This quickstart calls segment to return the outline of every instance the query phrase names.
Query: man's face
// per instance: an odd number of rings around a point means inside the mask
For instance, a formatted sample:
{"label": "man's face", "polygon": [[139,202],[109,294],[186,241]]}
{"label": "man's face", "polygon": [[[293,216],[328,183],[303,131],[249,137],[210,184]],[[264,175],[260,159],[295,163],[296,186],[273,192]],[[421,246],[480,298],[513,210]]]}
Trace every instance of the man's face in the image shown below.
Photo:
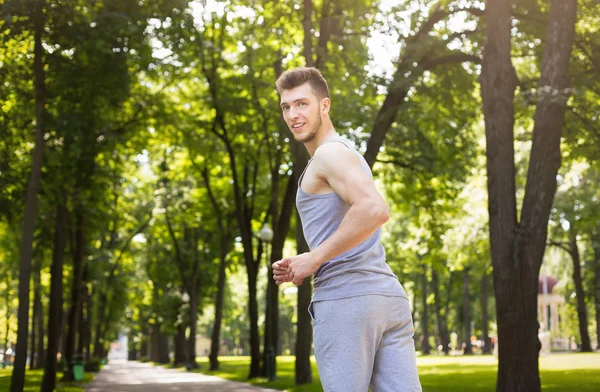
{"label": "man's face", "polygon": [[322,122],[321,103],[309,84],[306,83],[293,89],[281,91],[281,107],[284,119],[297,142],[307,143],[314,139],[322,127]]}

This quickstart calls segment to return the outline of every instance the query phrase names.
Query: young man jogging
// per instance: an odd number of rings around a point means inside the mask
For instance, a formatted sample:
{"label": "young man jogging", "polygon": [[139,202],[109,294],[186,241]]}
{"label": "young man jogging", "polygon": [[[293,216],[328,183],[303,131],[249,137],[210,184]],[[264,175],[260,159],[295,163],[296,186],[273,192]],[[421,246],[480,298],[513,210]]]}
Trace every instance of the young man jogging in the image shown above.
{"label": "young man jogging", "polygon": [[278,284],[290,281],[299,286],[305,278],[314,273],[314,293],[309,309],[312,319],[315,353],[321,381],[325,392],[367,392],[369,386],[373,392],[392,392],[421,391],[416,364],[413,336],[414,331],[408,298],[404,290],[386,262],[384,249],[380,243],[381,227],[389,218],[388,206],[376,189],[367,163],[353,147],[336,133],[329,116],[331,102],[326,81],[316,68],[298,68],[285,72],[277,81],[277,89],[280,94],[283,116],[295,139],[305,145],[311,157],[304,172],[299,179],[296,202],[310,252],[282,259],[273,264],[274,278]]}

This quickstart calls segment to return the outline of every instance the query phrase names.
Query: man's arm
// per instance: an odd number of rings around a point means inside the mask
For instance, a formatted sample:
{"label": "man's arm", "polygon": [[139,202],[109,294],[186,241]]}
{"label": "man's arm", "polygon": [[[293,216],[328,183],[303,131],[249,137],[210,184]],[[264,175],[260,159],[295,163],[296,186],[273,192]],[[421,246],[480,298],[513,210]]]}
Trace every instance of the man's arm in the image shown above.
{"label": "man's arm", "polygon": [[273,264],[275,280],[279,283],[292,280],[295,284],[300,284],[304,278],[312,274],[325,262],[357,246],[368,238],[389,219],[389,210],[386,203],[377,190],[371,178],[363,170],[357,154],[339,143],[329,143],[318,148],[311,164],[320,178],[327,182],[334,192],[350,206],[348,211],[337,230],[326,240],[310,252],[293,257],[285,258]]}

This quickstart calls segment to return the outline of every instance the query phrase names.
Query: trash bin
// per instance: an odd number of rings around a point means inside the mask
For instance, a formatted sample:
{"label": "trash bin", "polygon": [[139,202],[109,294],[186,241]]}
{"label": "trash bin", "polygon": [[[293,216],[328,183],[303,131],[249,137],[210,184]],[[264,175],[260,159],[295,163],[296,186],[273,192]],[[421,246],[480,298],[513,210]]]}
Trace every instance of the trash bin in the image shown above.
{"label": "trash bin", "polygon": [[83,380],[84,374],[84,362],[82,357],[78,355],[74,356],[71,362],[73,374],[73,377],[74,381],[79,381]]}
{"label": "trash bin", "polygon": [[75,381],[79,381],[83,380],[84,372],[84,365],[81,363],[74,363],[72,367],[73,367],[73,376]]}

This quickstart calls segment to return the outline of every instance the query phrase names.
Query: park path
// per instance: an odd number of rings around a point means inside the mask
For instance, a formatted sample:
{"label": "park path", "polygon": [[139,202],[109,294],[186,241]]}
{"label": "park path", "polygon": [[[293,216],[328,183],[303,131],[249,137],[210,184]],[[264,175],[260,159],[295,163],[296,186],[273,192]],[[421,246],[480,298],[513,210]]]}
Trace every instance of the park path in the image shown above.
{"label": "park path", "polygon": [[88,385],[85,392],[135,392],[139,391],[150,392],[239,392],[277,392],[270,389],[265,389],[238,382],[228,381],[214,376],[185,372],[173,369],[168,369],[139,362],[119,360],[111,360],[96,376],[93,382]]}

